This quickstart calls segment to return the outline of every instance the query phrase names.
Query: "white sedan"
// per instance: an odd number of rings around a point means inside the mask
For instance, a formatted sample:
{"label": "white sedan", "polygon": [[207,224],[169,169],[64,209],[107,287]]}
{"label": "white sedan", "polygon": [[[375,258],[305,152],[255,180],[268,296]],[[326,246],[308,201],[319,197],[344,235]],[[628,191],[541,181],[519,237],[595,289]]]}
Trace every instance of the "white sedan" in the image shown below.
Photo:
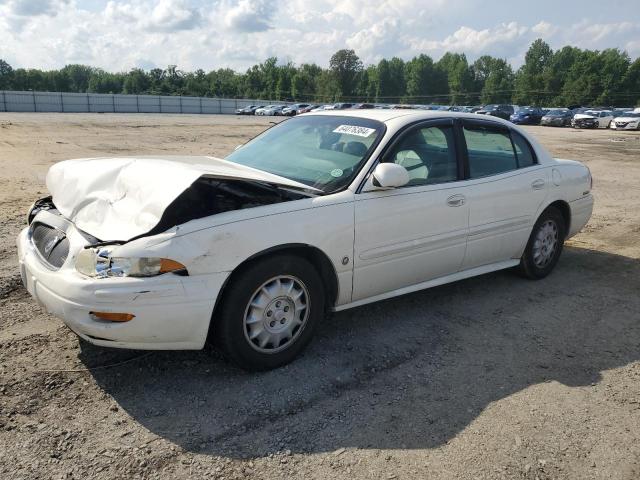
{"label": "white sedan", "polygon": [[609,128],[612,121],[614,119],[612,111],[604,110],[588,110],[584,112],[574,115],[572,122],[572,126],[576,128]]}
{"label": "white sedan", "polygon": [[270,105],[256,110],[255,115],[262,116],[272,116],[279,115],[283,108],[285,108],[285,105]]}
{"label": "white sedan", "polygon": [[526,277],[538,280],[548,275],[557,263],[565,241],[585,226],[592,212],[591,176],[587,167],[576,161],[554,159],[530,134],[505,121],[471,114],[409,110],[351,110],[313,113],[295,117],[269,129],[223,159],[208,157],[136,157],[69,160],[51,166],[46,181],[51,196],[37,201],[28,213],[28,226],[18,235],[19,260],[23,281],[33,297],[86,341],[103,346],[140,349],[201,349],[210,339],[231,359],[246,369],[270,369],[291,361],[307,345],[325,314],[514,266]]}
{"label": "white sedan", "polygon": [[621,116],[614,118],[610,125],[610,129],[621,130],[640,130],[640,111],[638,112],[628,111],[630,112],[626,112]]}

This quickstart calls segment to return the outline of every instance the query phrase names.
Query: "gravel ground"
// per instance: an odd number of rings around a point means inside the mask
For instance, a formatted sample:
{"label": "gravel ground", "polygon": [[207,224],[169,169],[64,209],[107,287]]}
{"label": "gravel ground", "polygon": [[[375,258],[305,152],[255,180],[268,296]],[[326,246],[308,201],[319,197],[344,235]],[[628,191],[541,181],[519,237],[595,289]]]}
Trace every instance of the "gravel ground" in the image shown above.
{"label": "gravel ground", "polygon": [[53,162],[71,157],[136,154],[223,154],[268,126],[269,118],[216,116],[60,114],[0,114],[0,414],[0,479],[70,478],[379,479],[551,479],[636,479],[640,477],[640,150],[640,132],[597,131],[528,127],[556,156],[582,160],[593,170],[596,207],[591,221],[581,234],[569,241],[555,272],[542,282],[525,281],[507,270],[335,314],[321,326],[317,337],[301,359],[284,368],[263,374],[247,374],[225,363],[216,352],[143,352],[100,349],[78,340],[61,322],[38,307],[19,284],[14,238],[23,226],[27,206],[44,192],[44,173]]}

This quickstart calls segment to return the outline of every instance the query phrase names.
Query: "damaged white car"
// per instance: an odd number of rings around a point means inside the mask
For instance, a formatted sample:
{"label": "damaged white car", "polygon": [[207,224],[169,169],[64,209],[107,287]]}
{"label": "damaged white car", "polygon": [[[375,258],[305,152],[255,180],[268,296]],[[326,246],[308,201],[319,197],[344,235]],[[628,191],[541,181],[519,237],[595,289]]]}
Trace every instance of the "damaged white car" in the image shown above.
{"label": "damaged white car", "polygon": [[588,110],[574,115],[571,124],[574,128],[609,128],[611,123],[613,120],[613,112],[606,110],[601,111],[597,110]]}
{"label": "damaged white car", "polygon": [[45,181],[52,196],[38,200],[28,213],[28,225],[18,237],[19,260],[23,281],[32,296],[86,341],[103,346],[140,349],[200,349],[211,340],[241,367],[254,370],[274,368],[290,361],[307,345],[324,314],[505,268],[516,267],[528,278],[543,278],[555,267],[565,239],[577,233],[589,220],[593,203],[590,171],[579,162],[553,159],[529,134],[503,120],[460,113],[401,110],[324,111],[295,117],[269,129],[223,159],[208,157],[103,158],[65,161],[52,166]]}

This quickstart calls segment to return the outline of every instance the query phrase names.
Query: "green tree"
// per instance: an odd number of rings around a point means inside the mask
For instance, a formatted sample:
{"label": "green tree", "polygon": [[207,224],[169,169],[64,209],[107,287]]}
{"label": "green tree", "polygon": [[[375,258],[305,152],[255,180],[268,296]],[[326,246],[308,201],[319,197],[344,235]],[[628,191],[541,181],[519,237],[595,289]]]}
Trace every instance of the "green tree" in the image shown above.
{"label": "green tree", "polygon": [[141,69],[135,68],[126,74],[123,84],[123,93],[128,94],[139,94],[148,92],[151,85],[151,78]]}
{"label": "green tree", "polygon": [[294,99],[299,100],[312,101],[315,97],[317,93],[317,83],[322,71],[321,67],[315,64],[303,64],[298,68],[296,69],[292,79],[291,92]]}
{"label": "green tree", "polygon": [[406,63],[405,67],[406,89],[406,94],[410,103],[418,101],[421,103],[430,103],[434,102],[437,95],[446,95],[448,91],[448,80],[446,75],[442,70],[437,69],[431,57],[421,54]]}
{"label": "green tree", "polygon": [[[231,69],[227,68],[223,68],[209,72],[206,76],[208,80],[208,95],[219,97],[232,97],[245,96],[246,92],[243,90],[247,87],[245,83],[247,76],[241,76]],[[248,98],[256,98],[256,97],[261,85],[258,85],[257,87]]]}
{"label": "green tree", "polygon": [[194,72],[190,72],[185,74],[184,78],[184,82],[183,93],[190,96],[206,96],[208,89],[208,83],[207,78],[205,72],[201,69],[199,69]]}
{"label": "green tree", "polygon": [[466,55],[457,53],[446,52],[436,65],[437,68],[446,75],[449,89],[449,103],[456,105],[465,104],[471,99],[474,85],[473,75],[467,61]]}
{"label": "green tree", "polygon": [[13,68],[7,62],[0,58],[0,89],[5,90],[9,89],[13,87],[13,83],[14,73]]}
{"label": "green tree", "polygon": [[547,95],[545,91],[545,71],[551,63],[553,56],[553,52],[549,45],[541,39],[537,39],[532,44],[525,55],[525,61],[521,68],[517,72],[515,80],[515,91],[513,99],[516,104],[529,104],[538,105],[543,103],[547,100]]}
{"label": "green tree", "polygon": [[573,104],[613,106],[629,106],[640,102],[640,60],[633,61],[626,52],[615,49],[592,51],[566,46],[554,52],[546,43],[538,39],[532,43],[526,54],[524,63],[515,74],[506,60],[483,55],[470,66],[464,54],[447,52],[436,62],[426,55],[419,55],[406,62],[398,57],[383,59],[374,65],[364,66],[353,50],[340,50],[332,56],[329,68],[322,68],[314,64],[279,64],[274,56],[239,73],[225,67],[217,70],[185,72],[173,64],[164,69],[156,68],[149,70],[133,69],[128,72],[107,72],[101,69],[77,64],[67,65],[59,70],[13,69],[5,60],[0,60],[0,89],[81,92],[214,96],[223,97],[242,97],[265,100],[290,99],[327,102],[362,99],[392,102],[465,104],[480,102],[511,102],[552,106],[567,106]]}
{"label": "green tree", "polygon": [[376,65],[369,65],[360,73],[357,92],[359,96],[364,98],[368,103],[376,100],[378,88],[378,70]]}
{"label": "green tree", "polygon": [[601,92],[595,101],[597,104],[604,105],[624,104],[624,84],[625,76],[631,64],[630,58],[626,52],[622,52],[617,49],[606,49],[600,53],[600,60],[602,63],[602,68],[600,77],[601,87]]}
{"label": "green tree", "polygon": [[68,91],[82,93],[87,92],[90,79],[93,73],[93,68],[83,65],[73,64],[71,65],[67,65],[61,69],[59,73],[65,77],[65,82],[68,86]]}
{"label": "green tree", "polygon": [[292,100],[292,79],[296,72],[295,66],[290,61],[286,64],[277,67],[276,99],[281,100]]}
{"label": "green tree", "polygon": [[263,88],[259,95],[263,98],[268,99],[275,99],[277,87],[278,78],[277,57],[271,57],[257,66],[262,80],[262,84]]}
{"label": "green tree", "polygon": [[106,72],[100,69],[95,69],[89,80],[88,87],[88,92],[95,93],[121,93],[123,88],[124,80],[124,74],[117,74]]}
{"label": "green tree", "polygon": [[623,104],[640,106],[640,58],[638,58],[630,65],[625,75],[623,84],[624,92],[624,97],[622,101]]}
{"label": "green tree", "polygon": [[354,96],[356,90],[358,77],[363,70],[363,66],[362,62],[356,54],[354,50],[342,49],[333,54],[330,60],[330,70],[334,79],[335,83],[334,87],[337,86],[339,95],[341,98]]}
{"label": "green tree", "polygon": [[559,106],[568,105],[562,94],[562,90],[567,78],[569,72],[580,56],[581,52],[579,48],[566,46],[561,49],[554,52],[552,58],[544,72],[544,89],[546,93],[544,103],[551,106]]}
{"label": "green tree", "polygon": [[585,50],[580,52],[577,60],[572,66],[568,72],[561,94],[563,102],[568,105],[589,105],[596,101],[603,89],[601,75],[604,64],[598,51]]}
{"label": "green tree", "polygon": [[481,101],[486,104],[491,103],[509,103],[511,98],[514,82],[514,76],[512,68],[505,59],[494,59],[487,63],[488,68],[481,92]]}

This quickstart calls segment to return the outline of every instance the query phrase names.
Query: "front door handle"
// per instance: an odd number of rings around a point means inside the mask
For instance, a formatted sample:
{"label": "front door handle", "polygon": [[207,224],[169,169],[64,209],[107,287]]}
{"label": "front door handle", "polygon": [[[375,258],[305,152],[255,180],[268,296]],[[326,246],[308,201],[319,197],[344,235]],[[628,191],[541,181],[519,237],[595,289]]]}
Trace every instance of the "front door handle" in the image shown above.
{"label": "front door handle", "polygon": [[453,195],[447,198],[447,205],[453,207],[458,207],[464,205],[466,200],[464,196],[459,194],[455,195]]}
{"label": "front door handle", "polygon": [[545,185],[545,181],[542,179],[538,179],[534,181],[533,181],[531,185],[532,189],[537,190],[543,189]]}

